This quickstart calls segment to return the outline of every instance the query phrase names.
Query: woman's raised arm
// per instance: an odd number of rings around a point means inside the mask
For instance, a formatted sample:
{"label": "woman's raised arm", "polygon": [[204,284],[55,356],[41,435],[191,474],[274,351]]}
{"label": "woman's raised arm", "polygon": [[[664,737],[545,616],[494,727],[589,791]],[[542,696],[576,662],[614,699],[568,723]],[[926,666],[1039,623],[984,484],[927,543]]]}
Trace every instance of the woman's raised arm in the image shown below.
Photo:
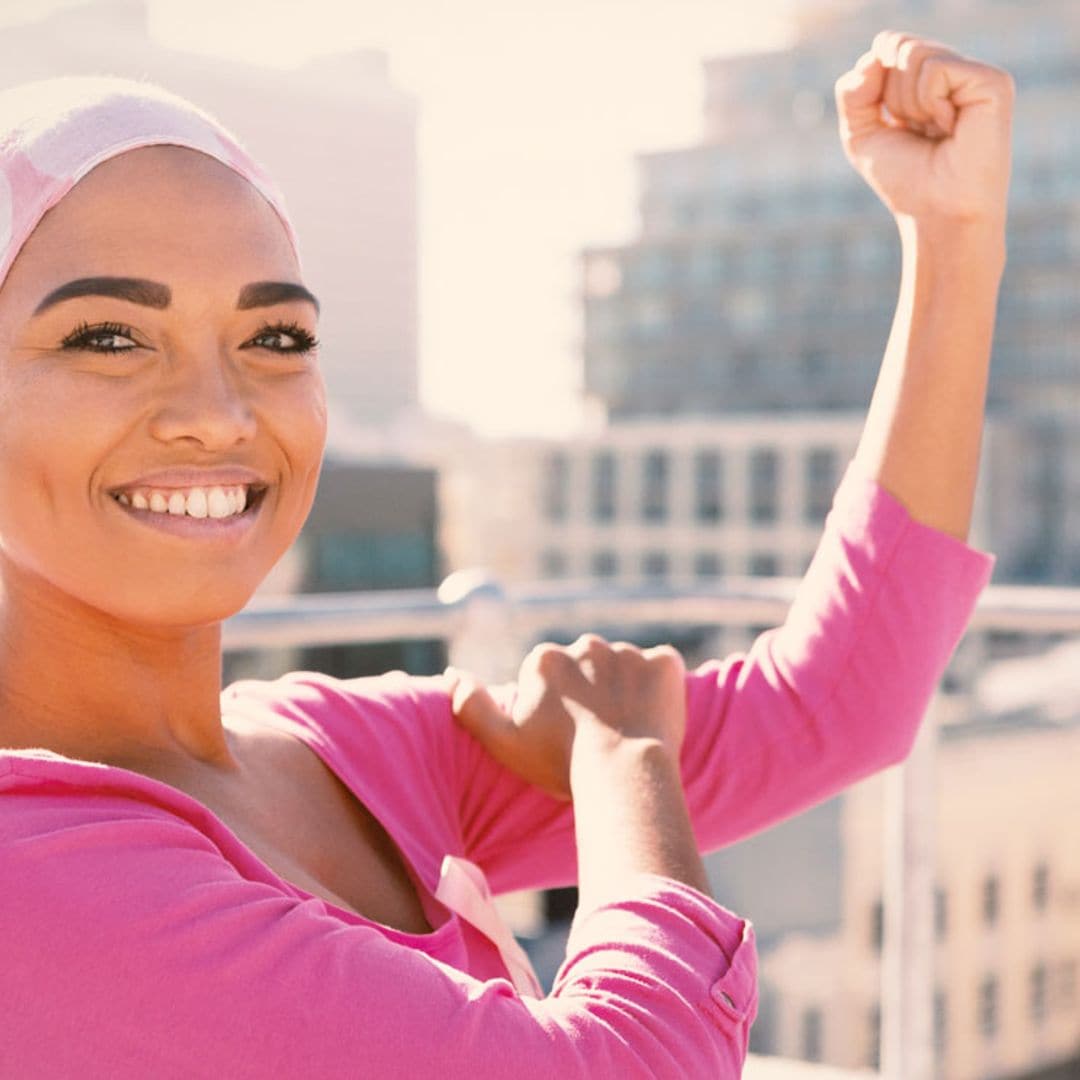
{"label": "woman's raised arm", "polygon": [[967,538],[975,492],[996,304],[1005,258],[1005,220],[1009,178],[1013,81],[1006,72],[959,55],[941,44],[894,31],[882,31],[871,48],[835,85],[841,140],[849,160],[895,216],[902,245],[902,276],[898,307],[856,458],[864,471],[898,499],[916,519],[962,540]]}
{"label": "woman's raised arm", "polygon": [[[688,724],[680,763],[698,843],[707,851],[729,844],[808,807],[907,755],[925,710],[994,567],[994,557],[966,545],[978,463],[995,304],[1003,263],[1013,85],[1008,74],[928,42],[885,31],[837,86],[841,139],[853,163],[896,216],[903,247],[903,275],[896,317],[858,451],[839,488],[817,551],[783,625],[759,635],[749,652],[706,664],[687,677]],[[463,822],[470,849],[498,890],[565,883],[574,875],[570,810],[519,780],[477,746],[467,751],[470,782],[463,796]],[[499,701],[519,718],[532,704],[509,687]]]}

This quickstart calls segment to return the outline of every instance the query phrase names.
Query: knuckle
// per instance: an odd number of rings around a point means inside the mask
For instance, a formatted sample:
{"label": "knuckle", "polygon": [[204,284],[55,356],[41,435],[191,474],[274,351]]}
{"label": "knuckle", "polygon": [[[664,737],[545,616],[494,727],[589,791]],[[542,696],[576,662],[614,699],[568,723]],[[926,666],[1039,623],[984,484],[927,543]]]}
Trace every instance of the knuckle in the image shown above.
{"label": "knuckle", "polygon": [[532,664],[541,675],[549,674],[559,669],[565,657],[565,652],[562,647],[548,642],[537,645],[531,652],[530,656]]}

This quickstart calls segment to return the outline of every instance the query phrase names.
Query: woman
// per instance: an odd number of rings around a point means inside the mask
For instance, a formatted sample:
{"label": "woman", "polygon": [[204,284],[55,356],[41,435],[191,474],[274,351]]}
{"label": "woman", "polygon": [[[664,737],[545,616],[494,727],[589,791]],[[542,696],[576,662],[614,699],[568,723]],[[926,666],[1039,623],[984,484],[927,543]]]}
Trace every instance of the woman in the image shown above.
{"label": "woman", "polygon": [[[786,623],[742,655],[686,675],[676,654],[584,639],[567,649],[544,647],[526,659],[510,713],[466,677],[338,680],[308,672],[221,689],[220,621],[241,608],[299,531],[314,497],[325,433],[325,401],[316,362],[316,301],[305,287],[286,213],[271,183],[214,122],[166,93],[122,81],[70,80],[23,87],[0,100],[0,575],[0,929],[3,933],[0,1062],[15,1077],[523,1077],[739,1076],[756,1003],[752,928],[710,899],[698,850],[731,841],[901,757],[994,562],[967,544],[995,297],[1002,266],[1011,82],[1003,73],[904,35],[883,34],[836,90],[848,156],[896,213],[905,250],[900,306],[860,450],[840,489],[819,551]],[[525,960],[495,916],[488,892],[578,879],[582,900],[553,993],[541,999]]]}

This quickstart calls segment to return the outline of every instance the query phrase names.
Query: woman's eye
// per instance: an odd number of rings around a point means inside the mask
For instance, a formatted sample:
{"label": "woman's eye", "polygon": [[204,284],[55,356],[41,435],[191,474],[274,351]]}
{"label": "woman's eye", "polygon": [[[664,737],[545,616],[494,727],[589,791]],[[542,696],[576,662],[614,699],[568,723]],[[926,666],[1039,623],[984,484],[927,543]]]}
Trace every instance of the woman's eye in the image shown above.
{"label": "woman's eye", "polygon": [[134,339],[133,331],[129,327],[111,323],[92,326],[84,324],[63,339],[62,347],[67,350],[107,353],[129,352],[140,347]]}
{"label": "woman's eye", "polygon": [[283,325],[267,326],[260,330],[244,347],[260,348],[282,353],[304,354],[312,350],[319,344],[312,334],[296,324],[282,324]]}

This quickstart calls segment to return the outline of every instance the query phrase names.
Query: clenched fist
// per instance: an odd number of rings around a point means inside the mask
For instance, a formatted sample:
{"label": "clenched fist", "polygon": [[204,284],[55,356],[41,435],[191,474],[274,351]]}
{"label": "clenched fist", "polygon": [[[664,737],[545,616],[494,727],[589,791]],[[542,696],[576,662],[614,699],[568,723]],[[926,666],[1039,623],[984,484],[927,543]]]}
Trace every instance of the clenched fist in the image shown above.
{"label": "clenched fist", "polygon": [[1004,221],[1009,180],[1011,123],[1015,84],[1007,72],[959,54],[942,44],[897,31],[883,31],[876,36],[872,46],[835,85],[841,142],[849,160],[896,217],[996,222]]}
{"label": "clenched fist", "polygon": [[685,668],[679,653],[669,645],[643,650],[623,642],[611,644],[595,634],[584,634],[568,648],[545,643],[533,649],[520,666],[514,702],[505,710],[485,687],[468,674],[450,671],[454,718],[501,763],[531,783],[562,799],[571,797],[570,768],[575,745],[585,739],[591,751],[599,746],[614,748],[625,740],[650,740],[660,743],[677,764],[686,726]]}

